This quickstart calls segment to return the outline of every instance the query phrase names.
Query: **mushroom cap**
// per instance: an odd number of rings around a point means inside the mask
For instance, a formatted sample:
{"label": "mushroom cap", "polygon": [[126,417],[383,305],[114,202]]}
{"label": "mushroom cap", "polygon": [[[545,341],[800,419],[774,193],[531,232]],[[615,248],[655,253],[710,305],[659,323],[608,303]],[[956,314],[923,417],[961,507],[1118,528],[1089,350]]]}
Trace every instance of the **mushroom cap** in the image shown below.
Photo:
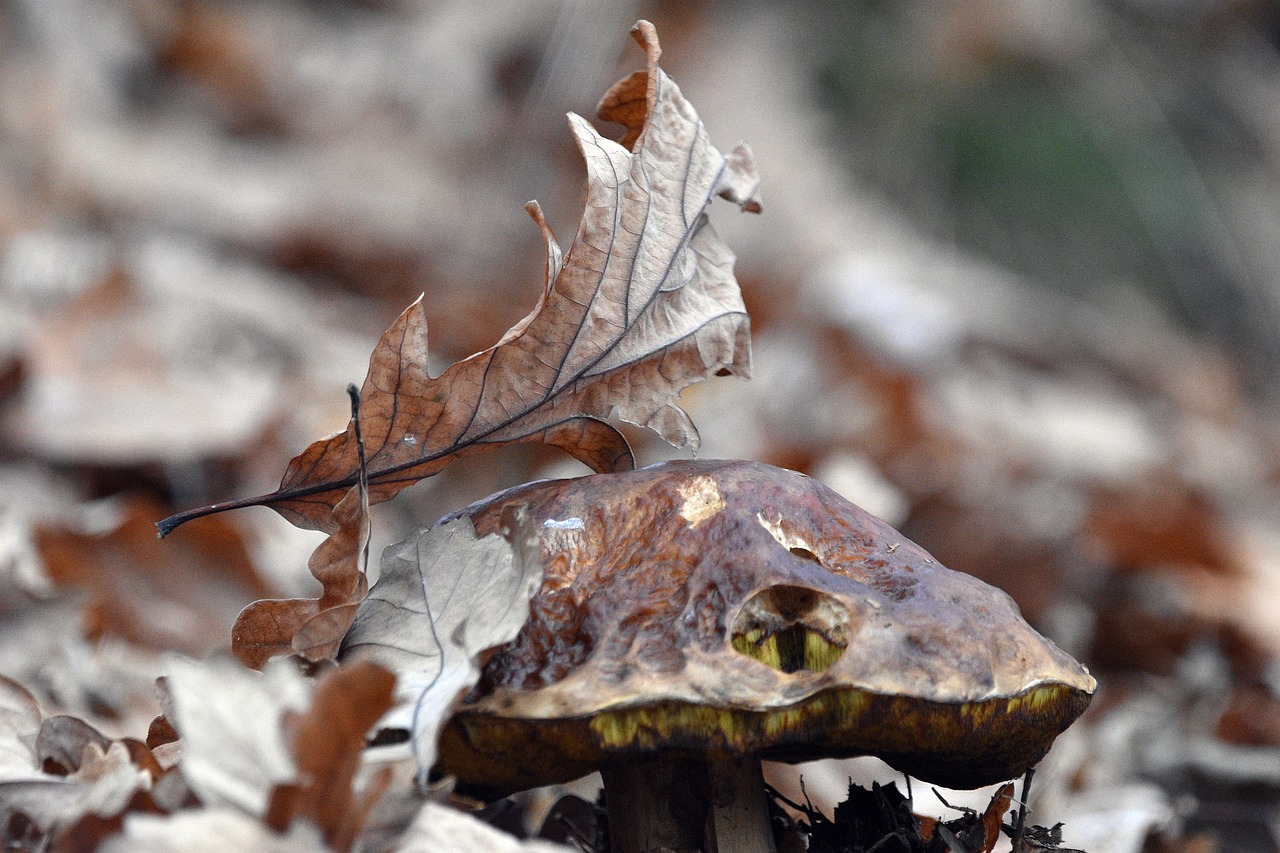
{"label": "mushroom cap", "polygon": [[971,576],[945,568],[894,529],[806,475],[754,462],[676,461],[631,472],[534,483],[493,496],[465,510],[480,535],[500,532],[518,511],[541,552],[545,576],[520,635],[488,659],[480,681],[442,733],[438,769],[486,792],[505,792],[577,778],[607,762],[662,750],[750,755],[785,761],[872,754],[919,779],[964,789],[1018,776],[1045,755],[1054,738],[1086,709],[1096,685],[1087,670],[1026,624],[1011,597]]}

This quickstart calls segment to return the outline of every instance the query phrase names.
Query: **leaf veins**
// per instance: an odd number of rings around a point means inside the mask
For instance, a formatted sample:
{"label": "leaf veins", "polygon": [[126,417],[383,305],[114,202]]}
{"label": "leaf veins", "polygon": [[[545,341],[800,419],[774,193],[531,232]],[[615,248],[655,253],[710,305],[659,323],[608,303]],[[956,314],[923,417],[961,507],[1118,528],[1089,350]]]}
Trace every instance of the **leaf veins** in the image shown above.
{"label": "leaf veins", "polygon": [[[654,26],[641,20],[631,32],[647,53],[647,68],[620,81],[601,99],[600,117],[626,126],[622,144],[601,137],[586,120],[572,113],[568,119],[589,173],[585,210],[577,235],[564,258],[535,201],[526,207],[546,239],[548,249],[546,287],[535,309],[492,347],[455,364],[434,378],[427,371],[427,323],[421,297],[396,320],[375,348],[359,398],[371,502],[384,501],[463,455],[510,443],[537,441],[560,447],[600,473],[635,467],[626,439],[604,419],[617,418],[648,427],[675,446],[697,448],[697,429],[674,400],[683,388],[714,374],[750,372],[749,323],[732,269],[734,256],[707,223],[706,209],[717,194],[754,213],[760,210],[751,151],[741,144],[726,156],[712,146],[698,115],[657,63],[661,52]],[[352,426],[343,433],[313,443],[290,463],[277,492],[182,513],[158,524],[162,535],[186,520],[231,508],[267,504],[301,527],[335,532],[334,507],[358,478],[360,465]]]}

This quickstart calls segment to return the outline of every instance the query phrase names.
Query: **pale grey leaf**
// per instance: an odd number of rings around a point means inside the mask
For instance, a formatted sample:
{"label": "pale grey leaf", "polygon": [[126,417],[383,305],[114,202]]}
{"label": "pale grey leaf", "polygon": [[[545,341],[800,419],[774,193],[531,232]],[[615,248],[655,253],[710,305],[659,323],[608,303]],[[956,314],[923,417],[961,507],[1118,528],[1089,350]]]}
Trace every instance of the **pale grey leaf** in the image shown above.
{"label": "pale grey leaf", "polygon": [[210,806],[226,804],[258,817],[263,816],[272,786],[292,781],[297,772],[280,723],[285,711],[304,711],[310,702],[310,684],[286,659],[271,660],[261,673],[246,669],[228,657],[201,661],[175,656],[168,659],[166,684],[174,715],[171,722],[182,737],[183,751],[180,767],[184,778],[203,804]]}
{"label": "pale grey leaf", "polygon": [[429,770],[435,759],[437,733],[458,698],[479,680],[478,655],[513,639],[526,621],[529,601],[543,581],[540,560],[521,556],[523,550],[497,534],[478,538],[469,518],[464,515],[421,530],[383,553],[380,578],[360,607],[343,647],[343,657],[368,655],[397,675],[397,706],[383,721],[382,726],[410,730],[421,774]]}

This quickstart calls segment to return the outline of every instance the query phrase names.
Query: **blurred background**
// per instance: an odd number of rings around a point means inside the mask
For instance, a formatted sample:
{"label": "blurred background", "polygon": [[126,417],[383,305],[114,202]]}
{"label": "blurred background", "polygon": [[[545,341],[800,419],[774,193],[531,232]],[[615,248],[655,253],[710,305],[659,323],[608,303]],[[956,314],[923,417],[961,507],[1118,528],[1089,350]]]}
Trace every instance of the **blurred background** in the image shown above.
{"label": "blurred background", "polygon": [[[1031,820],[1065,824],[1064,845],[1096,851],[1276,850],[1280,828],[1280,6],[1246,0],[978,0],[839,3],[345,0],[10,0],[0,4],[0,673],[26,683],[47,705],[135,735],[156,712],[151,684],[164,649],[201,654],[226,646],[234,614],[258,596],[314,594],[305,560],[319,540],[261,509],[196,522],[157,544],[151,523],[178,509],[272,490],[293,454],[347,422],[346,383],[361,381],[378,334],[423,292],[439,368],[492,344],[537,301],[544,249],[521,204],[537,197],[566,248],[581,214],[583,172],[563,114],[592,115],[600,94],[644,59],[626,32],[636,17],[654,20],[672,73],[722,150],[749,141],[763,179],[764,215],[712,209],[713,221],[733,249],[754,329],[755,378],[706,382],[683,395],[710,457],[753,458],[811,473],[897,526],[948,564],[1009,590],[1033,624],[1092,667],[1103,684],[1093,708],[1045,762]],[[374,512],[375,550],[468,501],[529,479],[585,471],[546,450],[515,448],[462,461]],[[862,761],[804,769],[807,790],[821,806],[843,797],[846,777],[894,779],[893,771]],[[633,430],[643,465],[678,454]],[[786,790],[795,774],[779,767],[772,780]]]}

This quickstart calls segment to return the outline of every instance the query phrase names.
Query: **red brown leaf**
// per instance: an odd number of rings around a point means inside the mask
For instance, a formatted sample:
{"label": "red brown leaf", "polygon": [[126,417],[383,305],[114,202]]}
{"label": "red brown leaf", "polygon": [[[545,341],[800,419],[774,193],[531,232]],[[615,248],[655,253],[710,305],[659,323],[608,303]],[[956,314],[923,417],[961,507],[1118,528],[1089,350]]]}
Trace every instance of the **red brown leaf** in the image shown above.
{"label": "red brown leaf", "polygon": [[[238,617],[232,631],[232,652],[247,666],[260,669],[271,656],[294,653],[312,661],[336,658],[342,640],[354,619],[356,609],[368,591],[366,569],[369,534],[368,493],[366,480],[362,476],[332,511],[333,533],[313,551],[309,563],[310,572],[323,585],[319,599],[262,600],[249,605]],[[355,390],[351,387],[354,426],[360,410]]]}
{"label": "red brown leaf", "polygon": [[1013,783],[1007,781],[997,789],[982,816],[982,824],[984,835],[984,840],[981,847],[981,853],[991,853],[1000,836],[1000,830],[1002,819],[1008,811],[1012,801],[1014,789]]}
{"label": "red brown leaf", "polygon": [[247,666],[258,668],[275,655],[295,653],[313,661],[335,658],[342,639],[354,618],[356,608],[369,590],[365,570],[369,532],[368,507],[365,491],[359,483],[332,512],[339,527],[315,551],[309,561],[310,572],[324,585],[320,599],[267,599],[252,603],[241,612],[232,629],[232,652]]}
{"label": "red brown leaf", "polygon": [[303,625],[318,614],[317,599],[266,599],[253,602],[240,613],[231,630],[231,650],[240,662],[253,669],[261,669],[271,657],[293,653],[293,638]]}
{"label": "red brown leaf", "polygon": [[150,724],[145,741],[147,747],[154,750],[158,747],[175,742],[180,738],[178,734],[167,717],[162,714],[155,717]]}
{"label": "red brown leaf", "polygon": [[[420,299],[405,311],[376,346],[360,399],[371,503],[385,500],[463,455],[510,443],[536,441],[558,446],[600,472],[633,468],[632,455],[623,436],[603,419],[615,417],[651,428],[674,446],[697,448],[697,429],[673,400],[688,385],[719,373],[750,373],[749,323],[733,271],[733,255],[707,224],[706,209],[717,194],[751,211],[760,210],[750,150],[740,145],[726,157],[711,145],[697,114],[658,64],[660,49],[654,27],[643,20],[632,31],[648,55],[647,68],[616,84],[601,101],[601,117],[626,125],[625,147],[600,136],[583,118],[571,114],[570,124],[588,170],[587,209],[564,261],[536,203],[527,208],[548,242],[547,281],[538,305],[494,346],[453,365],[435,378],[428,373],[426,313]],[[357,480],[360,467],[353,426],[343,433],[312,444],[292,461],[276,493],[192,511],[161,522],[162,533],[191,518],[239,506],[270,505],[298,526],[334,531],[331,509]]]}
{"label": "red brown leaf", "polygon": [[294,783],[276,788],[266,821],[282,831],[297,817],[306,817],[319,826],[331,849],[342,851],[350,849],[368,813],[389,780],[385,773],[375,778],[367,790],[354,792],[353,785],[368,731],[391,706],[395,678],[390,671],[366,659],[327,673],[317,684],[308,711],[286,713],[284,723],[298,773]]}

